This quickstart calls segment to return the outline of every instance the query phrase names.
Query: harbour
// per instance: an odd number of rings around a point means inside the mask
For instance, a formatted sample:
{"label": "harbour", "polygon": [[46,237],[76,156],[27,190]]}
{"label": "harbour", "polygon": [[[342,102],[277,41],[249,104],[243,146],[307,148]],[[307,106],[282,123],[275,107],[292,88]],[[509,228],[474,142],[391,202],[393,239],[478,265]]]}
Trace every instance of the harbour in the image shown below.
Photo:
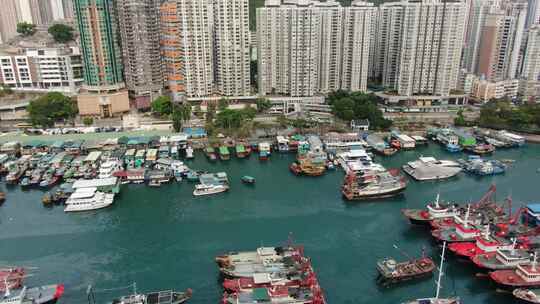
{"label": "harbour", "polygon": [[[3,265],[29,265],[39,267],[38,275],[26,279],[32,287],[53,282],[65,283],[65,293],[60,303],[86,303],[86,287],[94,285],[98,304],[131,292],[98,292],[135,282],[147,292],[167,289],[182,290],[193,288],[193,296],[188,303],[217,303],[222,297],[221,285],[213,259],[219,253],[283,244],[291,232],[296,242],[303,245],[308,253],[328,303],[400,303],[414,298],[433,296],[434,284],[429,280],[380,289],[376,284],[376,262],[393,251],[392,244],[398,244],[405,252],[416,253],[424,246],[437,264],[440,252],[423,229],[410,225],[400,212],[401,208],[422,208],[440,193],[445,200],[465,202],[480,198],[493,182],[498,186],[498,201],[511,194],[516,210],[520,205],[539,202],[535,184],[539,177],[536,171],[540,166],[540,146],[528,145],[518,149],[497,150],[492,158],[514,160],[512,168],[502,175],[479,177],[463,174],[445,181],[416,182],[409,178],[407,189],[397,197],[346,203],[339,190],[344,178],[343,170],[327,170],[324,175],[316,178],[293,175],[287,168],[297,159],[294,153],[273,153],[263,162],[257,154],[243,160],[231,155],[230,160],[209,162],[203,152],[196,152],[193,160],[183,160],[189,168],[209,172],[227,172],[231,190],[217,195],[193,197],[194,183],[169,183],[157,188],[136,184],[123,185],[112,206],[99,211],[65,214],[61,206],[46,208],[40,203],[43,191],[38,188],[23,189],[18,186],[3,186],[7,200],[0,208],[0,238],[3,245],[0,260]],[[457,295],[466,303],[514,303],[511,294],[497,293],[489,280],[476,277],[474,268],[449,256],[445,262],[448,266],[442,292],[445,296]],[[452,160],[467,157],[462,153],[451,153],[431,142],[429,146],[400,152],[389,158],[374,156],[374,161],[388,168],[396,168],[423,155]],[[245,174],[256,178],[256,184],[246,186],[241,179]]]}

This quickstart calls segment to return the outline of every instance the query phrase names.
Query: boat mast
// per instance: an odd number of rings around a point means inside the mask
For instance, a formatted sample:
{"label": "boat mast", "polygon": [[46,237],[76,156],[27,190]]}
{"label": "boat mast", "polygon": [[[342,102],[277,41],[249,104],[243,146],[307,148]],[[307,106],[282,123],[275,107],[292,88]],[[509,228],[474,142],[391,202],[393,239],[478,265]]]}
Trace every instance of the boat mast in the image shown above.
{"label": "boat mast", "polygon": [[439,202],[440,194],[439,192],[436,197],[435,206],[437,209],[440,208]]}
{"label": "boat mast", "polygon": [[437,281],[437,286],[435,299],[437,299],[439,298],[441,282],[442,277],[443,273],[443,268],[444,260],[446,245],[446,240],[443,244],[443,247],[441,257],[441,261],[439,269],[439,273]]}
{"label": "boat mast", "polygon": [[467,208],[467,211],[465,216],[464,225],[465,228],[468,228],[468,221],[470,213],[470,203]]}

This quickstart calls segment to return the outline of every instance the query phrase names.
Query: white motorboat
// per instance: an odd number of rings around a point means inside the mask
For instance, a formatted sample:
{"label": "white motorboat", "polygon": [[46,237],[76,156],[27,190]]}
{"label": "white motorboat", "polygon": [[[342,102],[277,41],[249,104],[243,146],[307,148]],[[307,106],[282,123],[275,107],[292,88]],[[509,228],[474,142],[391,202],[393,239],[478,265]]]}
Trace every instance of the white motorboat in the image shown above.
{"label": "white motorboat", "polygon": [[421,157],[417,160],[408,163],[402,167],[404,171],[415,179],[420,181],[431,180],[438,180],[450,178],[456,175],[462,171],[460,164],[454,161],[448,160],[438,160],[432,157]]}
{"label": "white motorboat", "polygon": [[193,148],[191,146],[187,146],[186,151],[185,149],[186,153],[186,158],[189,159],[193,159],[194,157],[194,153],[193,155],[194,151]]}
{"label": "white motorboat", "polygon": [[82,188],[76,190],[66,201],[66,206],[64,210],[65,212],[69,212],[86,211],[95,210],[105,208],[113,204],[114,200],[114,193],[108,193],[100,192],[95,188]]}
{"label": "white motorboat", "polygon": [[193,193],[194,196],[199,196],[216,194],[220,193],[225,192],[229,189],[228,188],[227,186],[218,184],[216,185],[210,184],[212,185],[204,184],[198,184],[195,189]]}

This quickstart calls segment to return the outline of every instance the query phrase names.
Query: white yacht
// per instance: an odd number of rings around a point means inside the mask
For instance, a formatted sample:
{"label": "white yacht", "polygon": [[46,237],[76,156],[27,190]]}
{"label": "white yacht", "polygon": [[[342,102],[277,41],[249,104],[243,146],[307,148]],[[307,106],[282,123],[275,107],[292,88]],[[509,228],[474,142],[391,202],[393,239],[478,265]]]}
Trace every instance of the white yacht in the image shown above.
{"label": "white yacht", "polygon": [[68,212],[87,211],[100,209],[105,208],[113,204],[114,198],[114,193],[106,193],[97,191],[97,188],[82,188],[78,189],[67,199],[66,204],[64,211]]}
{"label": "white yacht", "polygon": [[98,178],[103,179],[112,177],[113,173],[122,169],[118,161],[107,161],[105,162],[104,162],[100,165]]}
{"label": "white yacht", "polygon": [[341,153],[337,155],[338,161],[341,166],[347,174],[354,172],[368,172],[366,171],[383,172],[387,170],[381,165],[373,162],[372,159],[367,152],[363,149],[357,149],[347,152]]}
{"label": "white yacht", "polygon": [[197,184],[193,193],[194,196],[199,196],[216,194],[220,193],[225,192],[228,190],[228,186],[219,184]]}
{"label": "white yacht", "polygon": [[455,161],[447,160],[438,160],[432,157],[420,157],[418,160],[410,162],[403,166],[404,171],[415,179],[420,181],[431,180],[437,180],[450,178],[456,175],[462,171],[461,165]]}

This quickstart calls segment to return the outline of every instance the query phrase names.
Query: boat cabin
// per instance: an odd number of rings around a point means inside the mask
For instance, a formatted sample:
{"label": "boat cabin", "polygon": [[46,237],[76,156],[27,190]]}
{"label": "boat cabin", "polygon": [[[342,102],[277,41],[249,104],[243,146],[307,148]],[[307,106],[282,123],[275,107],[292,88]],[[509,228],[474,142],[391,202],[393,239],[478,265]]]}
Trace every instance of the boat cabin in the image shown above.
{"label": "boat cabin", "polygon": [[540,267],[533,262],[532,264],[528,265],[518,265],[516,271],[517,275],[527,282],[540,282]]}
{"label": "boat cabin", "polygon": [[498,249],[496,252],[496,257],[494,258],[500,262],[505,265],[511,265],[515,266],[521,264],[528,264],[530,261],[530,257],[528,252],[523,250],[503,249]]}
{"label": "boat cabin", "polygon": [[480,235],[480,230],[469,224],[469,225],[457,223],[455,227],[456,234],[462,238],[463,239],[467,239],[474,238]]}

